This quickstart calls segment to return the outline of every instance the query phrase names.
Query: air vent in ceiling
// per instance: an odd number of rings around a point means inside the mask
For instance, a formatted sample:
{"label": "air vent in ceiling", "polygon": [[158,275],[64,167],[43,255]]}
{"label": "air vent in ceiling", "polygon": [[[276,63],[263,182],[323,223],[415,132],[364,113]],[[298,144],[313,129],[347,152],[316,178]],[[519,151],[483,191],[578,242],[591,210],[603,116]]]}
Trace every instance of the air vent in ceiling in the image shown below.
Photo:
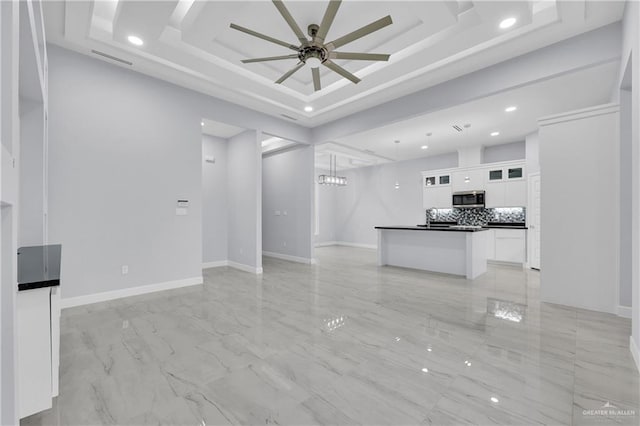
{"label": "air vent in ceiling", "polygon": [[281,116],[291,120],[297,121],[297,119],[291,116],[285,114],[281,114]]}
{"label": "air vent in ceiling", "polygon": [[106,53],[95,50],[92,49],[91,52],[98,55],[127,65],[132,66],[132,62],[113,56]]}
{"label": "air vent in ceiling", "polygon": [[459,132],[462,132],[463,130],[463,128],[458,125],[454,125],[452,126],[453,128],[454,129]]}

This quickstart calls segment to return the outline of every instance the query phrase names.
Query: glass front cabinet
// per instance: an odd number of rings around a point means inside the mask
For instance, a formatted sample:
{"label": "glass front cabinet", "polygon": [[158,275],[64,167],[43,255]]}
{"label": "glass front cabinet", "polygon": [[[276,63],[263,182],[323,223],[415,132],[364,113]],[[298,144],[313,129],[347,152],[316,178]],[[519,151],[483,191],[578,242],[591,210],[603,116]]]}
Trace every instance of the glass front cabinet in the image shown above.
{"label": "glass front cabinet", "polygon": [[439,209],[452,207],[452,200],[451,177],[451,173],[436,173],[432,174],[428,172],[423,172],[423,207],[426,209],[438,208]]}
{"label": "glass front cabinet", "polygon": [[486,189],[485,200],[487,208],[506,207],[517,207],[526,206],[527,202],[527,188],[525,176],[524,164],[509,164],[486,168]]}

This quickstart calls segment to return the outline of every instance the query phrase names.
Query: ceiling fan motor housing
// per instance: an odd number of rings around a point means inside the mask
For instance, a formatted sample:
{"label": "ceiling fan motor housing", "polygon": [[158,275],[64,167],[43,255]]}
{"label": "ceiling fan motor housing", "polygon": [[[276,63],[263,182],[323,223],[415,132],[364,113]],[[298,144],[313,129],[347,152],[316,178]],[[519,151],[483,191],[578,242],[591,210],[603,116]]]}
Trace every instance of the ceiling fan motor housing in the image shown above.
{"label": "ceiling fan motor housing", "polygon": [[328,54],[327,50],[323,47],[314,45],[305,45],[300,48],[298,55],[301,62],[307,63],[308,59],[314,58],[319,61],[318,65],[325,62],[328,58]]}

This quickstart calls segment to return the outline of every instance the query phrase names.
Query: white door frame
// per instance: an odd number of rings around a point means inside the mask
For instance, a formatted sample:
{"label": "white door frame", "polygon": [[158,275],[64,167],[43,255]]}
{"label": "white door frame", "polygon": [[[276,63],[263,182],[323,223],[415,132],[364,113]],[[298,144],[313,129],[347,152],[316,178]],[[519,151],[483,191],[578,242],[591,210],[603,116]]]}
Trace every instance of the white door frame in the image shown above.
{"label": "white door frame", "polygon": [[[540,172],[537,172],[528,174],[527,209],[526,213],[528,230],[527,235],[527,259],[525,265],[527,268],[531,268],[530,263],[533,253],[533,247],[532,249],[534,238],[533,234],[535,231],[535,227],[532,226],[532,222],[533,216],[532,212],[534,203],[533,202],[533,194],[532,185],[533,187],[532,177],[540,177]],[[537,226],[541,226],[538,223]]]}

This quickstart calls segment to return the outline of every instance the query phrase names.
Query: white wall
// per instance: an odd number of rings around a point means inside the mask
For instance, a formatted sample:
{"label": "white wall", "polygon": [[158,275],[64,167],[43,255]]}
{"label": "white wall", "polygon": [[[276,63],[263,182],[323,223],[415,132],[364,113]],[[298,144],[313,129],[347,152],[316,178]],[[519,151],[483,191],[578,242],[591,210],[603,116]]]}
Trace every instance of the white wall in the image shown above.
{"label": "white wall", "polygon": [[623,90],[620,93],[620,165],[619,171],[620,199],[620,225],[619,229],[620,249],[620,274],[619,305],[627,307],[632,307],[632,235],[631,231],[633,222],[632,213],[632,200],[630,196],[632,192],[632,98],[631,91]]}
{"label": "white wall", "polygon": [[537,173],[540,171],[539,158],[539,141],[538,132],[534,132],[534,133],[527,135],[525,139],[526,149],[526,166],[528,174]]}
{"label": "white wall", "polygon": [[[619,165],[619,115],[617,106],[602,106],[565,114],[541,120],[539,129],[541,178],[541,276],[540,293],[543,301],[612,313],[617,313],[619,228],[618,229],[619,191],[617,176]],[[576,203],[588,202],[588,208],[576,211]]]}
{"label": "white wall", "polygon": [[[227,191],[228,187],[227,172],[227,140],[208,135],[203,135],[202,140],[202,241],[202,259],[204,264],[216,262],[223,262],[228,260],[227,244],[227,224],[228,220]],[[214,157],[215,163],[206,162],[206,157]]]}
{"label": "white wall", "polygon": [[[425,211],[422,205],[422,192],[421,171],[453,167],[457,167],[457,152],[427,158],[355,169],[341,173],[348,178],[348,185],[344,187],[334,187],[336,212],[335,217],[335,232],[337,241],[368,245],[377,245],[377,234],[374,227],[378,225],[394,225],[419,224],[425,222]],[[397,178],[400,183],[400,189],[396,190],[394,186]]]}
{"label": "white wall", "polygon": [[[63,244],[61,293],[64,298],[73,297],[201,276],[202,243],[201,220],[201,161],[202,141],[200,121],[201,117],[190,98],[189,92],[159,81],[54,47],[50,52],[50,201],[50,242]],[[176,216],[177,199],[188,199],[190,203],[188,216]],[[121,275],[121,265],[129,265],[129,275]]]}
{"label": "white wall", "polygon": [[489,163],[524,159],[526,155],[526,146],[524,141],[515,142],[497,145],[485,146],[482,153],[482,163]]}
{"label": "white wall", "polygon": [[[638,368],[640,371],[640,135],[639,130],[640,100],[640,5],[636,1],[627,1],[623,20],[622,43],[622,56],[619,87],[623,86],[624,75],[627,68],[627,64],[631,61],[631,78],[627,85],[631,84],[631,167],[632,167],[630,192],[622,193],[622,197],[631,197],[631,228],[629,232],[631,236],[631,260],[632,266],[631,271],[632,293],[632,337],[630,341],[631,350]],[[619,91],[615,89],[614,95],[618,95]]]}
{"label": "white wall", "polygon": [[[314,190],[314,147],[305,145],[263,156],[262,168],[262,219],[263,251],[295,257],[302,261],[310,261],[313,257],[312,248],[313,244],[312,239],[314,224],[313,220]],[[277,210],[281,215],[276,215]]]}
{"label": "white wall", "polygon": [[[259,205],[260,189],[260,159],[256,134],[263,130],[292,140],[308,142],[311,134],[308,129],[217,99],[201,94],[55,46],[49,46],[50,74],[50,242],[63,244],[63,298],[124,289],[169,281],[192,281],[201,275],[202,255],[202,139],[200,121],[205,118],[254,129],[250,151],[259,155],[245,157],[246,149],[228,149],[234,161],[228,172],[229,177],[238,177],[229,188],[250,175],[258,177],[251,182],[253,190],[235,193],[235,205]],[[259,228],[260,210],[236,211],[244,222],[229,230],[229,249],[243,249],[248,258],[229,252],[229,259],[248,263],[255,269],[259,263],[261,232],[249,240],[242,240],[243,227]],[[190,199],[189,215],[175,216],[176,200]],[[129,265],[129,275],[121,275],[121,265]]]}
{"label": "white wall", "polygon": [[[317,204],[315,210],[317,217],[318,232],[314,239],[315,243],[319,245],[336,241],[336,202],[335,204],[336,195],[342,188],[329,185],[321,185],[317,184],[317,179],[320,174],[329,175],[329,170],[316,169],[314,177]],[[341,172],[337,173],[342,176]]]}
{"label": "white wall", "polygon": [[260,132],[249,130],[229,139],[227,147],[228,157],[228,252],[228,259],[231,264],[256,273],[262,272],[262,227],[261,223],[262,205],[262,179],[261,136]]}
{"label": "white wall", "polygon": [[20,124],[21,128],[20,161],[20,210],[18,240],[18,246],[24,246],[40,245],[46,242],[44,223],[45,206],[44,202],[45,154],[43,135],[43,106],[34,102],[25,101],[21,102],[21,111]]}

